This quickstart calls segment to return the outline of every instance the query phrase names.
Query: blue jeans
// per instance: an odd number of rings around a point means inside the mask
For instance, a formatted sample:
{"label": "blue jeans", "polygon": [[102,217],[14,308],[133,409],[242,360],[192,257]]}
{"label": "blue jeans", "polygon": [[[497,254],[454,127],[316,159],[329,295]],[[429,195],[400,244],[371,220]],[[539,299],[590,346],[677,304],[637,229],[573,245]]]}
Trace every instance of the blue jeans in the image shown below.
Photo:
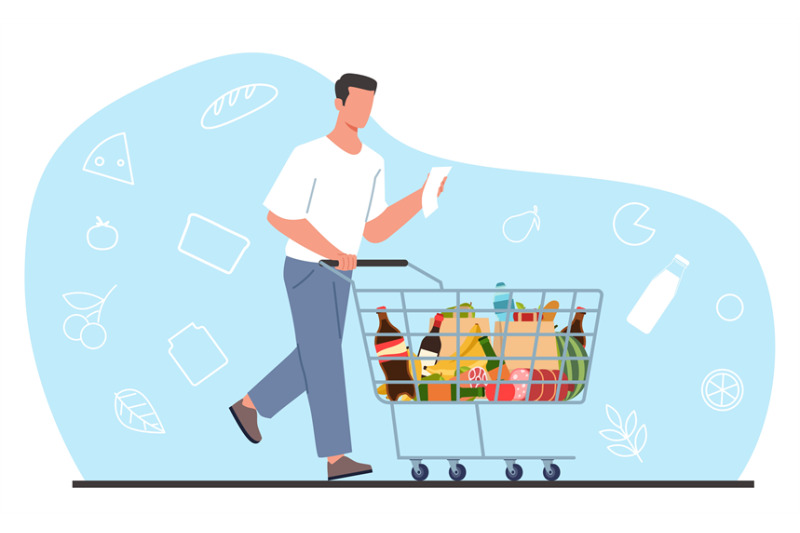
{"label": "blue jeans", "polygon": [[[320,265],[287,257],[284,266],[284,280],[289,299],[297,347],[286,357],[248,393],[260,416],[270,418],[304,392],[307,394],[315,437],[317,453],[322,458],[351,452],[351,444],[341,343],[350,289],[349,283]],[[353,271],[339,271],[350,278]]]}

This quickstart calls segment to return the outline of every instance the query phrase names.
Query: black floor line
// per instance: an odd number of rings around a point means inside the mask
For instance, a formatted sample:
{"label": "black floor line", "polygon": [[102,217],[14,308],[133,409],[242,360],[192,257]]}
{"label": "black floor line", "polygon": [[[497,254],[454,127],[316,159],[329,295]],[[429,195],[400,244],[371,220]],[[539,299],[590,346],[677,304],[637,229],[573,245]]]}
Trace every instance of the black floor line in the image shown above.
{"label": "black floor line", "polygon": [[553,482],[542,480],[533,481],[479,480],[450,481],[440,480],[425,481],[403,480],[302,481],[282,480],[124,480],[98,480],[88,481],[76,480],[72,483],[73,488],[347,488],[403,488],[407,487],[420,488],[428,487],[433,488],[536,488],[754,488],[754,481],[700,480],[624,481],[580,480],[557,481]]}

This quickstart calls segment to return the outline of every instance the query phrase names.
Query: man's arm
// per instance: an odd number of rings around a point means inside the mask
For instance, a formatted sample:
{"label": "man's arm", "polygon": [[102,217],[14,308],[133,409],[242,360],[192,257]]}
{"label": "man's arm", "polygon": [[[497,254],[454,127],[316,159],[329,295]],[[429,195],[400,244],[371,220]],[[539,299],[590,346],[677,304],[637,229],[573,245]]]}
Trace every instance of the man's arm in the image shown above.
{"label": "man's arm", "polygon": [[[422,195],[424,188],[424,183],[423,187],[388,207],[381,215],[366,223],[363,235],[369,242],[376,243],[386,240],[410,220],[418,212],[422,209]],[[446,179],[445,177],[437,193],[437,197],[442,193]]]}
{"label": "man's arm", "polygon": [[356,255],[345,254],[339,250],[320,234],[307,219],[290,220],[282,218],[270,211],[267,218],[271,225],[281,233],[302,246],[324,257],[340,261],[337,270],[353,270],[356,266]]}

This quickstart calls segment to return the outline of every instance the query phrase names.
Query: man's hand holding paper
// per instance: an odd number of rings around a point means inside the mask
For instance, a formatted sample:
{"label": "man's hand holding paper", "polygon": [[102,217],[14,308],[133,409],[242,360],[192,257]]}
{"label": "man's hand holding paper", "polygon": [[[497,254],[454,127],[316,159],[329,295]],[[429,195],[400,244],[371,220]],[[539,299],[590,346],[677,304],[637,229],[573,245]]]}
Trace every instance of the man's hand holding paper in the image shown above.
{"label": "man's hand holding paper", "polygon": [[438,196],[442,193],[447,176],[453,167],[433,167],[423,187],[422,200],[422,207],[423,213],[426,218],[430,216],[438,207]]}

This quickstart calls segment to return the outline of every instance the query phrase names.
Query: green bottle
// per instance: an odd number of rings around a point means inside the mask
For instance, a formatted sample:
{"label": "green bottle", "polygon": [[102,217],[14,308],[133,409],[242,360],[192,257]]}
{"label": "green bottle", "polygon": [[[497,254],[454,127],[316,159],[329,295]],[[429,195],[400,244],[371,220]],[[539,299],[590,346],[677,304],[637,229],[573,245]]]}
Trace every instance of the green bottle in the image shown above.
{"label": "green bottle", "polygon": [[486,371],[489,372],[499,367],[499,362],[491,344],[486,336],[479,337],[479,342],[484,352],[485,356],[495,359],[489,359],[486,364]]}
{"label": "green bottle", "polygon": [[[437,388],[429,400],[429,384],[419,384],[419,395],[420,401],[447,401],[446,392],[444,392],[446,384],[442,384],[432,385]],[[460,397],[470,399],[485,397],[485,388],[481,387],[474,388],[466,387],[460,387]],[[449,384],[449,401],[456,401],[456,384]]]}
{"label": "green bottle", "polygon": [[[460,387],[460,399],[471,399],[485,397],[485,388],[483,387],[469,388],[471,387]],[[452,385],[451,390],[451,400],[456,401],[456,390],[455,385]]]}

